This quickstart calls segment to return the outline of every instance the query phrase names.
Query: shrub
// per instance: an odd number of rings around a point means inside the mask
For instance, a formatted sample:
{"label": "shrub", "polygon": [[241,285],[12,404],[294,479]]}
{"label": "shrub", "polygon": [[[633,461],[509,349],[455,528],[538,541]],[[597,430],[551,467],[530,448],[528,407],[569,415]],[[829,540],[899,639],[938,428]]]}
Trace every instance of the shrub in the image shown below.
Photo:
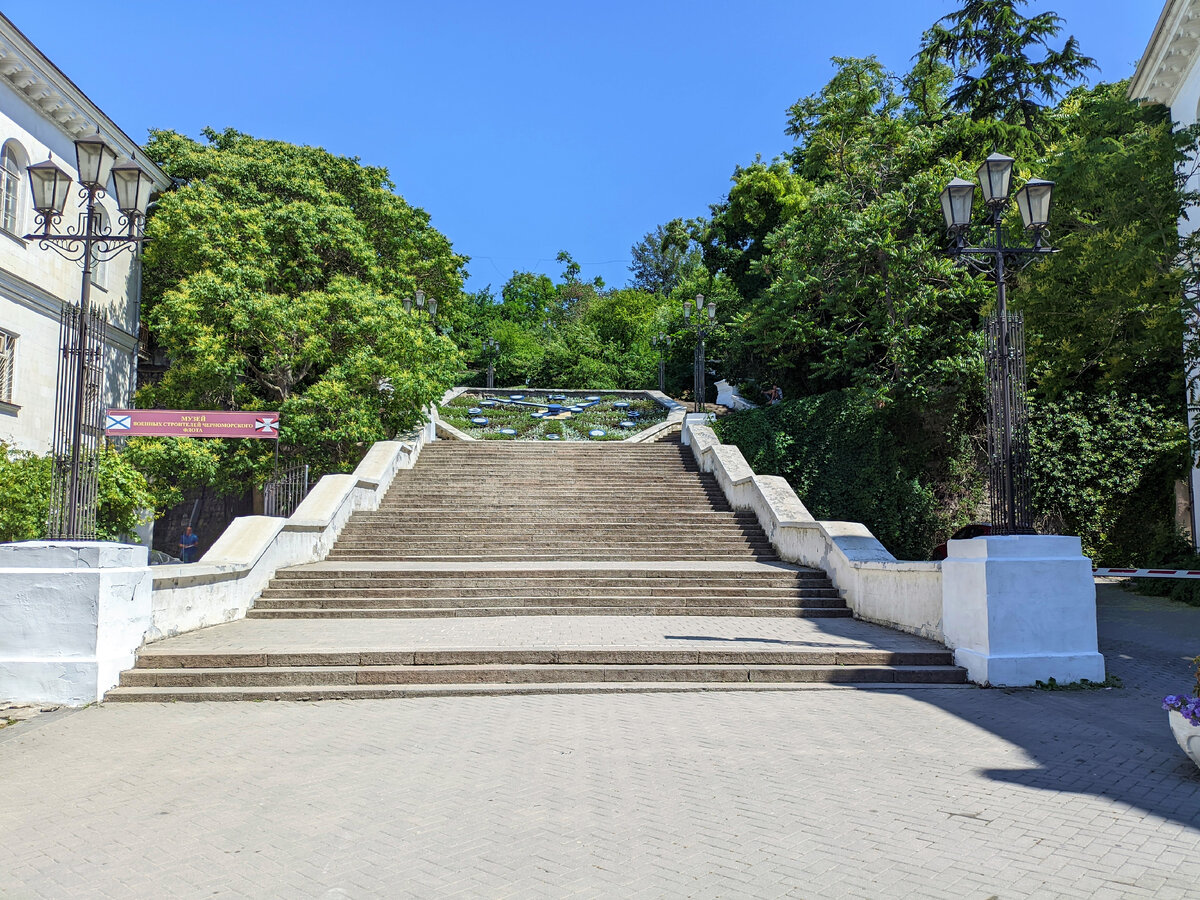
{"label": "shrub", "polygon": [[1085,553],[1099,566],[1162,566],[1188,551],[1174,523],[1174,482],[1184,474],[1189,449],[1183,416],[1135,396],[1070,394],[1055,401],[1042,401],[1031,404],[1030,437],[1034,506],[1040,518],[1038,530],[1081,536]]}
{"label": "shrub", "polygon": [[[51,492],[51,458],[13,449],[0,442],[0,542],[45,539]],[[141,512],[153,508],[153,501],[145,478],[125,456],[107,446],[100,454],[98,482],[97,536],[99,540],[114,541],[131,534],[142,521]]]}

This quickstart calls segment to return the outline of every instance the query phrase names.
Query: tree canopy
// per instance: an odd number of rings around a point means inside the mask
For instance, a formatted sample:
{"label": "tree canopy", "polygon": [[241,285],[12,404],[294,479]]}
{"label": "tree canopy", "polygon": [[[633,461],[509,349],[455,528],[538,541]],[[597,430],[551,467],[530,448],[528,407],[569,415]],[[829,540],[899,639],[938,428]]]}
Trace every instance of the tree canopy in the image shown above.
{"label": "tree canopy", "polygon": [[[397,196],[386,170],[317,149],[209,129],[202,143],[170,131],[155,131],[145,150],[179,185],[160,199],[146,229],[144,317],[155,341],[171,362],[160,379],[138,391],[140,406],[281,411],[282,452],[323,472],[352,468],[365,445],[417,424],[424,408],[454,382],[461,361],[453,341],[431,329],[428,319],[404,312],[400,299],[420,288],[439,299],[442,324],[461,320],[465,258],[454,253],[448,240],[429,225],[429,216]],[[146,461],[195,462],[193,469],[174,470],[177,479],[189,475],[201,483],[238,484],[265,474],[270,450],[259,442],[216,442],[201,452],[163,451],[161,441],[134,441]],[[214,467],[199,463],[215,455],[221,462]]]}
{"label": "tree canopy", "polygon": [[[1167,555],[1174,531],[1173,479],[1180,476],[1182,403],[1181,302],[1188,277],[1181,260],[1200,256],[1177,232],[1177,218],[1196,203],[1185,182],[1196,129],[1173,130],[1165,110],[1128,100],[1127,83],[1079,85],[1093,65],[1052,12],[1023,15],[1024,0],[966,0],[927,32],[909,73],[890,73],[875,59],[836,58],[829,84],[788,108],[785,129],[795,145],[780,157],[736,167],[728,195],[713,205],[710,219],[693,227],[711,278],[732,288],[728,326],[721,340],[722,373],[755,397],[762,385],[778,383],[798,409],[723,427],[727,436],[782,474],[804,472],[805,491],[826,476],[841,484],[848,469],[890,462],[882,479],[911,478],[923,513],[910,521],[925,537],[916,540],[855,505],[841,509],[838,490],[820,488],[823,514],[858,516],[907,549],[936,543],[957,525],[978,516],[984,476],[984,388],[979,325],[995,304],[992,278],[951,261],[937,196],[950,177],[974,178],[978,163],[995,150],[1017,157],[1013,189],[1034,174],[1057,182],[1047,240],[1061,252],[1011,277],[1009,305],[1026,313],[1032,412],[1035,428],[1036,501],[1048,527],[1068,521],[1083,534],[1086,549],[1115,564]],[[893,442],[899,453],[863,447],[841,451],[854,456],[819,471],[779,449],[817,446],[804,429],[823,425],[810,411],[837,407],[873,423],[863,439]],[[1154,438],[1100,462],[1099,452],[1063,460],[1056,455],[1068,446],[1120,447],[1121,405],[1137,410],[1137,428]],[[1080,501],[1071,484],[1124,485],[1102,508]],[[1014,208],[1003,223],[1013,243],[1027,242]],[[1136,535],[1154,531],[1154,546],[1136,546]]]}

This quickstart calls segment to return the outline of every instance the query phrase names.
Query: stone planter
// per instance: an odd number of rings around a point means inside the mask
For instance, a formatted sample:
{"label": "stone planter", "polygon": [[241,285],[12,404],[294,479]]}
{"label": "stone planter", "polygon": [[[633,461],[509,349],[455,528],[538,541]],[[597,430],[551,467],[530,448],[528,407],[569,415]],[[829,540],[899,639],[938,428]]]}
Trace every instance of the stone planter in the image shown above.
{"label": "stone planter", "polygon": [[1200,726],[1191,725],[1178,710],[1169,710],[1169,717],[1171,729],[1179,745],[1195,764],[1200,768]]}

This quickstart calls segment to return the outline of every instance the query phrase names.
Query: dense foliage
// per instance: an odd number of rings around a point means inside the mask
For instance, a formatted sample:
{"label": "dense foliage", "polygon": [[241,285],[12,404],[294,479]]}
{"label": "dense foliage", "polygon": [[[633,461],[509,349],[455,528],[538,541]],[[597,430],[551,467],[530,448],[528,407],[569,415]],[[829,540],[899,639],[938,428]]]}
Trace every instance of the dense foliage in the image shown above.
{"label": "dense foliage", "polygon": [[[650,339],[662,329],[674,330],[674,320],[682,318],[679,304],[670,304],[665,296],[635,287],[606,289],[601,279],[581,280],[579,265],[565,252],[558,255],[565,268],[559,282],[545,275],[517,271],[503,286],[498,298],[486,290],[470,298],[470,323],[458,338],[473,362],[467,384],[484,385],[488,360],[494,361],[496,386],[535,386],[568,389],[643,389],[656,386],[658,355]],[[489,338],[499,343],[499,351],[489,358],[483,344]],[[673,360],[671,369],[673,377],[681,364]],[[684,347],[681,343],[674,354],[680,358]],[[660,277],[671,279],[677,277],[666,273]]]}
{"label": "dense foliage", "polygon": [[1187,462],[1188,448],[1184,423],[1146,399],[1112,393],[1102,394],[1069,393],[1056,400],[1034,403],[1030,425],[1035,501],[1043,516],[1042,528],[1048,532],[1085,535],[1090,553],[1100,560],[1120,559],[1122,565],[1157,566],[1186,548],[1173,524],[1174,494],[1163,489],[1170,486]]}
{"label": "dense foliage", "polygon": [[[991,279],[949,261],[937,194],[952,176],[971,178],[983,157],[996,150],[1018,157],[1014,188],[1033,173],[1058,182],[1048,236],[1061,253],[1012,277],[1009,304],[1026,312],[1037,510],[1043,526],[1079,533],[1098,564],[1160,561],[1182,546],[1174,524],[1174,483],[1187,467],[1180,340],[1185,274],[1178,260],[1199,255],[1177,236],[1176,220],[1196,199],[1186,190],[1187,154],[1196,130],[1174,131],[1164,108],[1130,101],[1125,83],[1077,86],[1093,64],[1050,11],[1024,14],[1025,0],[962,0],[960,8],[931,27],[905,76],[886,71],[876,59],[834,59],[835,75],[821,91],[792,104],[785,127],[796,145],[779,159],[736,167],[730,192],[703,222],[671,223],[699,248],[709,274],[732,292],[725,305],[736,309],[715,353],[749,397],[777,382],[789,399],[777,409],[733,416],[721,423],[721,432],[767,469],[787,476],[816,514],[868,522],[894,553],[921,557],[965,520],[986,519],[980,326],[996,297]],[[831,421],[856,437],[836,454],[825,450]],[[906,515],[871,490],[872,478],[912,504]],[[1026,242],[1014,208],[1005,223],[1009,241]]]}
{"label": "dense foliage", "polygon": [[921,476],[928,458],[920,450],[920,431],[898,414],[896,407],[880,407],[866,393],[851,389],[801,398],[763,409],[723,417],[717,420],[717,431],[722,440],[739,446],[756,473],[785,476],[816,519],[862,522],[899,558],[924,558],[946,524],[944,510],[974,498],[953,498],[957,504],[937,495],[934,485],[954,483],[954,473],[946,472],[942,480]]}
{"label": "dense foliage", "polygon": [[[0,442],[0,541],[40,540],[46,536],[51,488],[51,458],[14,450]],[[128,455],[119,453],[110,447],[102,451],[99,460],[98,485],[97,535],[99,540],[115,540],[132,533],[152,507],[153,499],[144,476],[133,465]]]}
{"label": "dense foliage", "polygon": [[[352,468],[365,445],[417,424],[425,406],[454,382],[461,361],[454,343],[430,327],[429,319],[404,312],[400,299],[419,288],[439,299],[439,325],[452,327],[462,320],[461,286],[465,261],[429,223],[428,215],[397,196],[386,171],[316,149],[209,130],[202,143],[169,131],[154,132],[146,152],[180,184],[160,199],[147,227],[144,315],[154,339],[171,363],[160,380],[139,390],[138,405],[206,409],[280,410],[282,456],[308,463],[318,473]],[[188,441],[140,439],[130,445],[166,499],[181,486],[207,485],[240,489],[263,478],[272,464],[268,441]]]}

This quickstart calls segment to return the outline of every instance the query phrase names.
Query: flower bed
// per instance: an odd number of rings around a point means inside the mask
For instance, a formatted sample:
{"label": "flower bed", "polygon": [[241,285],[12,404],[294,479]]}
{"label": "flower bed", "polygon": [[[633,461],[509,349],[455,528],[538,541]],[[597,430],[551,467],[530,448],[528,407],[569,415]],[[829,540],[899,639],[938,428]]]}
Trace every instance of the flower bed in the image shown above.
{"label": "flower bed", "polygon": [[[610,441],[622,440],[666,419],[669,411],[649,397],[642,395],[607,395],[582,392],[469,392],[457,396],[441,407],[440,416],[443,421],[472,437],[483,440]],[[568,411],[573,407],[584,407],[578,412]]]}

